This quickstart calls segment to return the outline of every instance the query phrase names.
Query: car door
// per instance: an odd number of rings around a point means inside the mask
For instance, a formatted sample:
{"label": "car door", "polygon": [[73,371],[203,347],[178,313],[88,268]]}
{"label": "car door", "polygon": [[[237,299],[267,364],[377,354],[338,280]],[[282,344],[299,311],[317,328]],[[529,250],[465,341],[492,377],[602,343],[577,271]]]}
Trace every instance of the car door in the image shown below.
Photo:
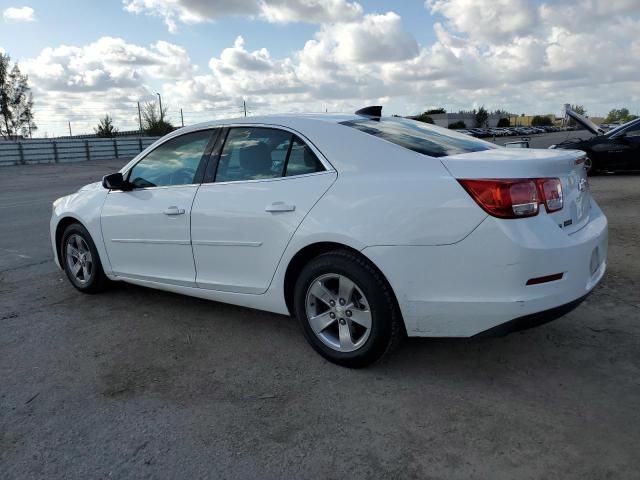
{"label": "car door", "polygon": [[123,277],[182,285],[195,285],[195,269],[190,239],[190,212],[197,189],[202,177],[214,130],[206,129],[171,138],[154,149],[124,174],[131,187],[129,191],[111,190],[107,195],[101,214],[102,232],[108,255],[114,274]]}
{"label": "car door", "polygon": [[640,121],[628,127],[616,140],[624,147],[621,152],[620,161],[616,168],[620,170],[640,170]]}
{"label": "car door", "polygon": [[337,173],[297,135],[284,129],[242,126],[230,128],[218,155],[213,154],[210,162],[213,181],[203,183],[195,198],[191,220],[193,253],[196,264],[198,287],[230,292],[260,294],[268,289],[280,259],[288,243],[305,216],[335,180]]}

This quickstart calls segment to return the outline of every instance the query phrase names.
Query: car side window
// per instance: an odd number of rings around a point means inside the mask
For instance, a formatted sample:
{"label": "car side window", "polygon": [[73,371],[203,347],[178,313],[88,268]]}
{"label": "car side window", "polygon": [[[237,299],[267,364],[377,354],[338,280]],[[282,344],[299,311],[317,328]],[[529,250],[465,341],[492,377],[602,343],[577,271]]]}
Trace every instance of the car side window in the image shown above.
{"label": "car side window", "polygon": [[240,181],[281,177],[292,137],[291,133],[277,129],[250,127],[230,128],[221,154],[215,181],[219,182]]}
{"label": "car side window", "polygon": [[640,124],[633,127],[632,127],[625,132],[625,136],[628,137],[640,137]]}
{"label": "car side window", "polygon": [[297,137],[294,136],[292,145],[290,151],[286,169],[285,176],[291,176],[300,175],[324,171],[324,167],[308,146]]}
{"label": "car side window", "polygon": [[185,185],[194,183],[197,170],[210,138],[213,130],[203,130],[176,137],[164,143],[149,153],[131,169],[128,178],[135,188],[140,188],[162,186]]}

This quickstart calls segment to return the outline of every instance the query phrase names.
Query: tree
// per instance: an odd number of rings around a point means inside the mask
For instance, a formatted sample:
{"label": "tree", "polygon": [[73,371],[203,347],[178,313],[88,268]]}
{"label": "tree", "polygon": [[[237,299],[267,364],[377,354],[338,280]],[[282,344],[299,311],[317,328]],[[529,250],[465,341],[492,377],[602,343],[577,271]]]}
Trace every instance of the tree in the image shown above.
{"label": "tree", "polygon": [[458,121],[450,124],[449,124],[448,128],[451,129],[466,129],[466,125],[464,121]]}
{"label": "tree", "polygon": [[98,126],[93,129],[98,137],[109,138],[115,137],[118,133],[118,129],[114,127],[113,123],[113,119],[107,114],[102,118],[100,120]]}
{"label": "tree", "polygon": [[[586,109],[581,105],[570,105],[571,110],[575,111],[574,112],[584,116],[586,115]],[[575,126],[576,122],[573,118],[569,118],[568,125],[571,126]]]}
{"label": "tree", "polygon": [[149,136],[162,136],[176,129],[170,122],[165,120],[166,108],[161,109],[156,103],[148,102],[143,105],[141,113],[142,115],[143,129]]}
{"label": "tree", "polygon": [[608,114],[605,120],[605,123],[614,123],[616,122],[625,123],[638,118],[636,115],[631,115],[626,107],[619,109],[612,109]]}
{"label": "tree", "polygon": [[6,54],[0,54],[0,136],[7,139],[15,138],[19,135],[25,136],[31,136],[33,131],[37,130],[33,115],[33,97],[28,82],[28,76],[22,74],[16,62],[10,69],[10,57]]}
{"label": "tree", "polygon": [[532,127],[533,126],[551,126],[553,123],[550,117],[546,116],[545,116],[538,115],[534,116],[531,122]]}
{"label": "tree", "polygon": [[586,109],[581,105],[570,105],[571,110],[581,115],[585,115],[586,113]]}
{"label": "tree", "polygon": [[432,118],[426,113],[428,112],[424,112],[416,117],[415,120],[420,121],[425,123],[434,124],[434,122]]}
{"label": "tree", "polygon": [[440,107],[441,108],[430,109],[423,113],[427,115],[438,114],[445,114],[446,112],[446,110],[444,108]]}
{"label": "tree", "polygon": [[481,128],[486,126],[488,119],[488,113],[484,106],[481,106],[479,110],[476,112],[475,116],[476,126]]}
{"label": "tree", "polygon": [[498,122],[497,127],[501,128],[506,127],[510,127],[510,122],[509,118],[503,117],[504,118],[500,118]]}

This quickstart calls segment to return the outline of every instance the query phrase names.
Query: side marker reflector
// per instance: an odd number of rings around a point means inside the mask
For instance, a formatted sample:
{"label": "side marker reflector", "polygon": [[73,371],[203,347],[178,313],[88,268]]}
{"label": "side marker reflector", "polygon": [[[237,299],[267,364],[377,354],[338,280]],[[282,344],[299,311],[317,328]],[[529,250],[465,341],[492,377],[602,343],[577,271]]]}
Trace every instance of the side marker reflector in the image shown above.
{"label": "side marker reflector", "polygon": [[540,284],[554,281],[559,280],[563,278],[563,273],[557,273],[555,274],[549,275],[541,277],[532,278],[528,280],[527,280],[526,284],[527,286]]}

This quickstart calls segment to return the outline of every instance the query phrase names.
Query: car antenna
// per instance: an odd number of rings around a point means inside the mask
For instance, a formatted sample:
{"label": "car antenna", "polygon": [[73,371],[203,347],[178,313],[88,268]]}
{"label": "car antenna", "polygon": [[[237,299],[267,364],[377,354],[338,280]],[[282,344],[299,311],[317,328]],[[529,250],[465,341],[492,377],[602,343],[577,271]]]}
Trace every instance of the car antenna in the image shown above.
{"label": "car antenna", "polygon": [[368,116],[375,117],[381,117],[382,115],[382,106],[368,106],[363,108],[356,111],[355,114],[358,115]]}

